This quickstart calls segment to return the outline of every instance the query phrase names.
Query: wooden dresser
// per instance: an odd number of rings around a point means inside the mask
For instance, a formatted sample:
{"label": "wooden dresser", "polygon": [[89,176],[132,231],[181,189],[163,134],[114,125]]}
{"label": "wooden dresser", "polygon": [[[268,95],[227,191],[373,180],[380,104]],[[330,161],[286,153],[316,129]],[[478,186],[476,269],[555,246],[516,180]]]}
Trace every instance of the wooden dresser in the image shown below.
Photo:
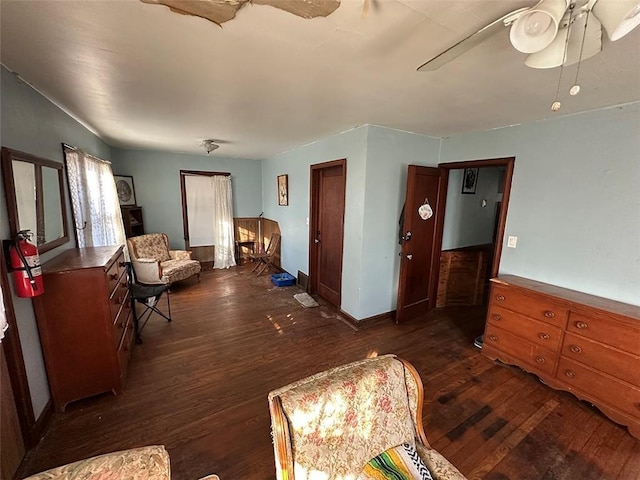
{"label": "wooden dresser", "polygon": [[34,298],[36,316],[53,402],[57,411],[63,411],[69,402],[110,391],[116,394],[122,392],[133,338],[133,325],[128,293],[127,279],[122,246],[68,250],[42,266],[44,279],[45,294]]}
{"label": "wooden dresser", "polygon": [[615,422],[627,426],[632,435],[640,439],[640,307],[626,304],[514,276],[506,275],[493,279],[482,353],[490,358],[518,366],[536,375],[549,386],[571,392],[579,398],[590,402]]}

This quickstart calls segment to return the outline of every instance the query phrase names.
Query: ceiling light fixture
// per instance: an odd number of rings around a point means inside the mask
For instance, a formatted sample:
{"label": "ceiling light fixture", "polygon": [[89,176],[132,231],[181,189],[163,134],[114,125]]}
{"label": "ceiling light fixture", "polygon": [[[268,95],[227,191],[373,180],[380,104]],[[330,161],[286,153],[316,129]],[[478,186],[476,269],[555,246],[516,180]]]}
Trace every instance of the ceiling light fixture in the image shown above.
{"label": "ceiling light fixture", "polygon": [[219,145],[215,143],[215,141],[211,139],[205,139],[207,140],[203,140],[201,144],[203,148],[204,148],[208,155],[213,151],[219,148]]}

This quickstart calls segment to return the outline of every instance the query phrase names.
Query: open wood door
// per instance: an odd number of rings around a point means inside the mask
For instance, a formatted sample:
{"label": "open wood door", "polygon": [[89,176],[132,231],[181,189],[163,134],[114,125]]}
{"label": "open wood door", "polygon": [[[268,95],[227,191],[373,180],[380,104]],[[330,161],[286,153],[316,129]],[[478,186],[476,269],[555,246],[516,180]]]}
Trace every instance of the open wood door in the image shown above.
{"label": "open wood door", "polygon": [[[396,324],[426,313],[435,306],[437,291],[437,276],[439,265],[441,234],[437,227],[437,218],[442,214],[441,207],[444,203],[447,188],[442,188],[441,171],[437,168],[408,165],[407,187],[402,228],[402,243],[396,318]],[[433,213],[429,219],[423,219],[419,212],[420,207],[428,203]]]}

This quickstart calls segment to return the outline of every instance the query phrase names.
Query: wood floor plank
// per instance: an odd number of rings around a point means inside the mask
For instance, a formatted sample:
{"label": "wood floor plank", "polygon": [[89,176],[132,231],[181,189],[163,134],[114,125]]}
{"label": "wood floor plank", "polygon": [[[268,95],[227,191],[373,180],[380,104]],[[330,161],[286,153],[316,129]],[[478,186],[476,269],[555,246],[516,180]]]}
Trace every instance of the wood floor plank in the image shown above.
{"label": "wood floor plank", "polygon": [[[292,299],[297,287],[275,288],[266,276],[256,277],[249,266],[203,272],[201,283],[193,279],[171,287],[172,323],[153,317],[142,332],[143,344],[133,348],[125,391],[119,396],[107,394],[70,404],[65,413],[55,413],[45,437],[27,456],[19,471],[20,477],[97,454],[151,444],[164,444],[170,454],[173,480],[193,480],[212,472],[224,479],[274,479],[275,473],[267,398],[269,391],[334,366],[379,354],[395,353],[413,363],[422,377],[425,388],[424,424],[429,440],[471,479],[515,480],[604,478],[608,480],[640,480],[640,443],[627,432],[569,394],[554,391],[520,370],[487,360],[471,343],[484,329],[484,308],[459,308],[438,310],[426,317],[397,326],[391,322],[358,331],[341,321],[335,309],[320,300],[321,307],[305,309]],[[546,468],[535,462],[537,458],[547,463]]]}

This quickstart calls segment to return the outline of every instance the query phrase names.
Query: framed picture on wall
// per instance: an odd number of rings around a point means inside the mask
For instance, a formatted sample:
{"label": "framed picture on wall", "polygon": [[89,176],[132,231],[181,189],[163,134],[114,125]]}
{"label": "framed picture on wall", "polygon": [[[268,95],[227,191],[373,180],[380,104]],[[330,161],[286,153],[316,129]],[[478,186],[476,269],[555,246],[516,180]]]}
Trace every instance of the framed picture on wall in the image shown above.
{"label": "framed picture on wall", "polygon": [[119,201],[121,206],[136,206],[136,202],[133,178],[132,176],[126,176],[114,175],[114,179],[116,184],[116,188]]}
{"label": "framed picture on wall", "polygon": [[477,185],[479,168],[465,168],[464,171],[462,185],[462,194],[475,194]]}
{"label": "framed picture on wall", "polygon": [[278,201],[279,206],[288,206],[288,175],[284,174],[278,176],[277,179]]}

